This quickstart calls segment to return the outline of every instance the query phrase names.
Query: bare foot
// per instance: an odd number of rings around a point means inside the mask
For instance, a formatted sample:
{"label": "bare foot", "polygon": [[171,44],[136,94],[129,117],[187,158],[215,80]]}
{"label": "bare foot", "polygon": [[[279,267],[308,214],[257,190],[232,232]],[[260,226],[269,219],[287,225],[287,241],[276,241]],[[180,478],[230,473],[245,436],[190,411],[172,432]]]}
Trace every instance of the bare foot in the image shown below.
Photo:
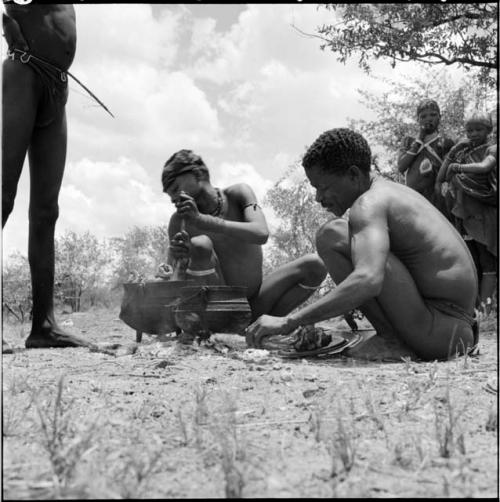
{"label": "bare foot", "polygon": [[52,327],[50,328],[42,328],[40,332],[36,333],[31,332],[31,333],[25,342],[25,348],[53,348],[76,347],[88,347],[90,348],[95,346],[93,343],[73,335],[67,333],[57,327]]}

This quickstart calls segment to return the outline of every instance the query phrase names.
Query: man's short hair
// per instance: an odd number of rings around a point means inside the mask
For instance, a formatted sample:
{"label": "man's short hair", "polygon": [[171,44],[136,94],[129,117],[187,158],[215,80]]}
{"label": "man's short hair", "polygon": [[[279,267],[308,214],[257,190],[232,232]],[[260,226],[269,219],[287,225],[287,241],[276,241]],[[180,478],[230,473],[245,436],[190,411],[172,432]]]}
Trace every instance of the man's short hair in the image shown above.
{"label": "man's short hair", "polygon": [[431,99],[426,98],[421,101],[420,102],[417,107],[417,118],[423,110],[427,110],[428,109],[436,111],[439,115],[441,115],[439,106],[438,105],[436,101]]}
{"label": "man's short hair", "polygon": [[492,132],[493,125],[490,113],[479,111],[479,110],[475,110],[466,117],[465,121],[465,125],[474,123],[475,124],[480,124],[487,128],[488,132]]}
{"label": "man's short hair", "polygon": [[168,188],[179,175],[189,172],[194,172],[197,174],[202,174],[206,180],[209,180],[209,173],[208,169],[200,156],[192,152],[192,150],[183,149],[173,154],[165,163],[162,172],[162,185],[165,192]]}
{"label": "man's short hair", "polygon": [[318,167],[326,171],[335,172],[341,174],[347,171],[353,165],[357,166],[362,172],[369,173],[371,165],[371,150],[365,138],[360,134],[348,128],[335,128],[322,133],[308,149],[302,160],[302,165],[306,170],[314,167]]}

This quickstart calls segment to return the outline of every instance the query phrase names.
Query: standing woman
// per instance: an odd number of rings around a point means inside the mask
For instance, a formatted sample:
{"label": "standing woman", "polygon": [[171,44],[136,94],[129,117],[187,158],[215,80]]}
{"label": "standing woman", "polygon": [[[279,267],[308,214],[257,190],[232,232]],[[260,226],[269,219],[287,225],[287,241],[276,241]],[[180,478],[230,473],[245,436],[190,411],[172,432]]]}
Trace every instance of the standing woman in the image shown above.
{"label": "standing woman", "polygon": [[441,194],[435,190],[436,176],[447,154],[455,142],[440,132],[439,128],[441,117],[440,109],[436,101],[431,99],[424,99],[418,104],[416,112],[419,131],[417,137],[409,136],[404,138],[400,150],[397,163],[398,171],[405,176],[405,184],[420,193],[444,214],[448,219],[452,220]]}
{"label": "standing woman", "polygon": [[464,238],[472,241],[473,250],[476,254],[478,263],[478,275],[480,283],[480,310],[488,313],[491,308],[493,294],[496,288],[498,271],[497,267],[498,255],[498,206],[497,183],[498,172],[497,145],[491,143],[488,139],[493,127],[490,114],[475,112],[465,121],[466,140],[460,142],[451,149],[438,174],[437,182],[441,185],[442,191],[453,200],[452,212],[459,220]]}

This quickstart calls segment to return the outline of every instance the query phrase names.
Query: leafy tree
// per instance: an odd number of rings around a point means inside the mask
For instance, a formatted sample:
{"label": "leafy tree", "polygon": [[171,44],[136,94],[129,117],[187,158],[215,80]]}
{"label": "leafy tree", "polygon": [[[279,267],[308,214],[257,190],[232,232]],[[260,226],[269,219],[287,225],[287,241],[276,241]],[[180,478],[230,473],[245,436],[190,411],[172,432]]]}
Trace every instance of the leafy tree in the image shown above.
{"label": "leafy tree", "polygon": [[374,163],[385,174],[396,179],[394,171],[398,150],[405,135],[417,135],[416,108],[419,101],[425,98],[435,99],[440,106],[441,116],[440,130],[454,140],[463,137],[464,119],[468,110],[476,108],[489,111],[495,117],[497,104],[496,95],[492,90],[480,84],[470,75],[457,82],[443,69],[437,71],[433,69],[417,77],[410,77],[405,80],[379,79],[388,84],[388,90],[380,94],[359,90],[360,102],[375,113],[375,120],[349,120],[349,126],[361,132],[367,139],[372,147],[381,147],[383,153],[375,156]]}
{"label": "leafy tree", "polygon": [[[309,253],[315,252],[315,235],[320,225],[331,218],[315,200],[315,194],[307,179],[302,171],[302,167],[298,163],[291,167],[285,176],[272,187],[266,194],[264,203],[272,208],[275,214],[281,221],[280,225],[274,230],[271,236],[272,246],[266,256],[267,261],[266,266],[271,269]],[[298,170],[299,176],[293,181],[289,176]]]}
{"label": "leafy tree", "polygon": [[168,228],[166,224],[159,226],[149,226],[141,227],[135,226],[128,231],[123,238],[114,238],[112,244],[117,254],[117,263],[115,269],[115,274],[116,286],[128,280],[133,272],[145,278],[154,276],[160,263],[166,262],[167,258],[169,241],[168,236]]}
{"label": "leafy tree", "polygon": [[323,7],[339,14],[340,21],[335,24],[325,24],[318,28],[318,37],[324,40],[321,49],[329,49],[336,53],[338,60],[344,63],[355,54],[359,54],[358,65],[366,71],[370,71],[369,59],[389,58],[393,67],[399,62],[416,61],[432,65],[457,65],[467,70],[474,68],[478,70],[480,80],[492,87],[496,87],[496,71],[498,67],[497,39],[498,31],[498,3],[467,3],[433,3],[339,4],[327,4]]}
{"label": "leafy tree", "polygon": [[56,284],[56,295],[64,302],[68,303],[75,312],[80,311],[82,295],[86,293],[89,297],[91,304],[95,303],[95,293],[109,280],[111,269],[111,257],[106,243],[98,241],[96,237],[89,232],[79,235],[71,230],[55,240]]}
{"label": "leafy tree", "polygon": [[[282,265],[306,254],[316,252],[315,235],[320,226],[333,217],[331,214],[322,209],[315,199],[315,193],[304,173],[301,164],[298,162],[289,168],[285,174],[266,194],[264,201],[266,205],[271,207],[280,221],[279,225],[272,232],[269,245],[266,249],[264,264],[264,275],[269,273]],[[328,277],[321,288],[313,295],[309,301],[313,301],[326,292],[334,287],[332,280]]]}
{"label": "leafy tree", "polygon": [[2,305],[4,314],[9,314],[22,323],[26,321],[32,309],[32,294],[31,287],[30,270],[27,257],[16,251],[8,257],[3,264],[2,293]]}

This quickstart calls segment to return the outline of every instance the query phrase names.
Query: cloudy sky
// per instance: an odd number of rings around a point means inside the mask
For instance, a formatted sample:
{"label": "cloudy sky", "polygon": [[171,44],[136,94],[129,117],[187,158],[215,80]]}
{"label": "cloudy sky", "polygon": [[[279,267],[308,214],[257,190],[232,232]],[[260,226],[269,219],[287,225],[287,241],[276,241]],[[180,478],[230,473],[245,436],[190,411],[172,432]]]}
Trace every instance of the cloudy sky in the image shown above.
{"label": "cloudy sky", "polygon": [[[221,187],[242,180],[252,186],[261,201],[265,193],[304,152],[320,133],[329,128],[345,126],[347,118],[369,118],[369,112],[358,101],[357,89],[380,91],[381,82],[363,74],[354,61],[347,65],[339,64],[331,53],[319,50],[319,40],[301,35],[293,26],[312,34],[319,25],[334,21],[333,13],[312,5],[295,4],[167,5],[131,4],[87,5],[83,2],[75,6],[78,32],[77,51],[71,72],[97,95],[116,116],[114,120],[76,84],[70,80],[70,96],[67,108],[69,129],[67,164],[60,197],[60,215],[56,229],[56,236],[70,229],[80,233],[89,230],[100,238],[123,235],[131,226],[167,223],[173,207],[162,191],[160,180],[162,165],[170,155],[182,148],[189,148],[201,155],[211,172],[213,185]],[[16,249],[26,254],[27,246],[29,176],[25,165],[19,188],[15,208],[3,232],[3,258]],[[392,77],[403,70],[406,76],[420,70],[409,64],[393,70],[386,62],[373,65],[374,75]]]}

